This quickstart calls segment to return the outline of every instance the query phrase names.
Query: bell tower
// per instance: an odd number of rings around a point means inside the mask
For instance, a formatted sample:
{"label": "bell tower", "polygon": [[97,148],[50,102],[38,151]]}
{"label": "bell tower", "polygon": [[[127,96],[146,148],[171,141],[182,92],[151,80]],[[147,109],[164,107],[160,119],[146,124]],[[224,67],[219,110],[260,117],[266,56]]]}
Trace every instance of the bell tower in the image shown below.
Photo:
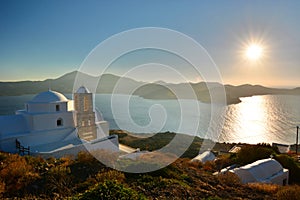
{"label": "bell tower", "polygon": [[82,86],[74,93],[74,107],[76,115],[75,118],[76,126],[78,130],[78,134],[81,139],[84,139],[89,141],[97,138],[97,127],[95,123],[95,113],[93,109],[93,94],[89,92],[89,91],[86,87]]}

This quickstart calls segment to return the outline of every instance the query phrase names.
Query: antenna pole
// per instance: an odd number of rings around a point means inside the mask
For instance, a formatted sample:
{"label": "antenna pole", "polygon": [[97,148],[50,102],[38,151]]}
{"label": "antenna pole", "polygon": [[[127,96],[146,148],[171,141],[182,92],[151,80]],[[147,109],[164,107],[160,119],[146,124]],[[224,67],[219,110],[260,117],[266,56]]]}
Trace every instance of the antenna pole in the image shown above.
{"label": "antenna pole", "polygon": [[299,126],[297,126],[297,130],[296,141],[296,154],[298,154],[298,136],[299,130]]}

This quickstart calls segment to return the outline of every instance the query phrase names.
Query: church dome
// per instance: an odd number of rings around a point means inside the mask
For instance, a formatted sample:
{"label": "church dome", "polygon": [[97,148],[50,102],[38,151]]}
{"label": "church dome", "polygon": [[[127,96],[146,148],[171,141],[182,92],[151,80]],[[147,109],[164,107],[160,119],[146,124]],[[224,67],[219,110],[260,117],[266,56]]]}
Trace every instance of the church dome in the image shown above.
{"label": "church dome", "polygon": [[40,93],[34,97],[32,101],[31,102],[38,103],[42,103],[59,102],[65,102],[69,100],[62,94],[55,91],[52,91],[50,90],[45,92]]}
{"label": "church dome", "polygon": [[79,88],[78,89],[76,92],[77,93],[85,93],[83,94],[87,93],[91,93],[90,92],[86,87],[82,86]]}

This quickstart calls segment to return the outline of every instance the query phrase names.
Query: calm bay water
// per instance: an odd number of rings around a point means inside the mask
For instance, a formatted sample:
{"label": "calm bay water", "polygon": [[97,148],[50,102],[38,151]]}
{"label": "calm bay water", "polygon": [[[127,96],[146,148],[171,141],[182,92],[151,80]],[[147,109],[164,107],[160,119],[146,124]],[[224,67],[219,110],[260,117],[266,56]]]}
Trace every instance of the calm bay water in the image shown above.
{"label": "calm bay water", "polygon": [[[136,96],[118,95],[114,96],[101,94],[95,96],[95,105],[102,113],[104,119],[110,122],[110,129],[123,129],[135,132],[142,133],[171,131],[194,135],[194,133],[201,137],[209,138],[221,142],[241,142],[254,143],[265,142],[269,143],[274,142],[289,144],[295,143],[296,133],[296,126],[300,124],[300,96],[278,95],[273,95],[257,96],[241,98],[242,103],[226,106],[206,104],[190,100],[186,100],[179,102],[175,100],[150,100],[141,98]],[[15,111],[24,108],[24,103],[32,99],[35,95],[25,95],[21,96],[0,97],[0,115],[7,115],[14,114]],[[71,94],[66,96],[71,99]],[[195,110],[195,105],[200,111]]]}

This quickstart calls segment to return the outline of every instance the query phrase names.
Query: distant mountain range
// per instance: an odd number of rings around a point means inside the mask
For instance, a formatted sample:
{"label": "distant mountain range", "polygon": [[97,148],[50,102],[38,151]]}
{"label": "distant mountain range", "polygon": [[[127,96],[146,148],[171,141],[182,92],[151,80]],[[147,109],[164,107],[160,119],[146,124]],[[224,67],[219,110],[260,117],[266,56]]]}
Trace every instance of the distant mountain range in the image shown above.
{"label": "distant mountain range", "polygon": [[[215,83],[211,82],[207,83],[203,82],[195,83],[178,83],[180,84],[166,83],[160,81],[153,83],[142,82],[110,74],[105,74],[101,76],[101,78],[87,75],[80,72],[75,71],[64,75],[56,79],[49,79],[42,81],[31,81],[9,82],[0,82],[0,96],[15,96],[29,94],[36,94],[40,92],[48,90],[50,85],[52,90],[58,91],[65,94],[73,92],[73,87],[74,81],[77,75],[85,78],[98,79],[100,80],[96,91],[100,94],[107,94],[112,93],[118,81],[121,81],[120,87],[113,92],[123,94],[130,88],[135,88],[137,89],[132,93],[147,99],[176,99],[175,93],[178,94],[178,90],[182,96],[178,97],[188,99],[194,98],[186,88],[192,88],[195,92],[197,98],[201,101],[207,103],[211,102],[210,94],[212,93],[217,97],[224,86],[219,83]],[[279,94],[300,95],[300,87],[292,89],[285,89],[269,88],[258,85],[252,85],[246,84],[241,86],[224,85],[226,93],[227,103],[232,104],[240,102],[240,97],[244,97],[256,95]]]}

